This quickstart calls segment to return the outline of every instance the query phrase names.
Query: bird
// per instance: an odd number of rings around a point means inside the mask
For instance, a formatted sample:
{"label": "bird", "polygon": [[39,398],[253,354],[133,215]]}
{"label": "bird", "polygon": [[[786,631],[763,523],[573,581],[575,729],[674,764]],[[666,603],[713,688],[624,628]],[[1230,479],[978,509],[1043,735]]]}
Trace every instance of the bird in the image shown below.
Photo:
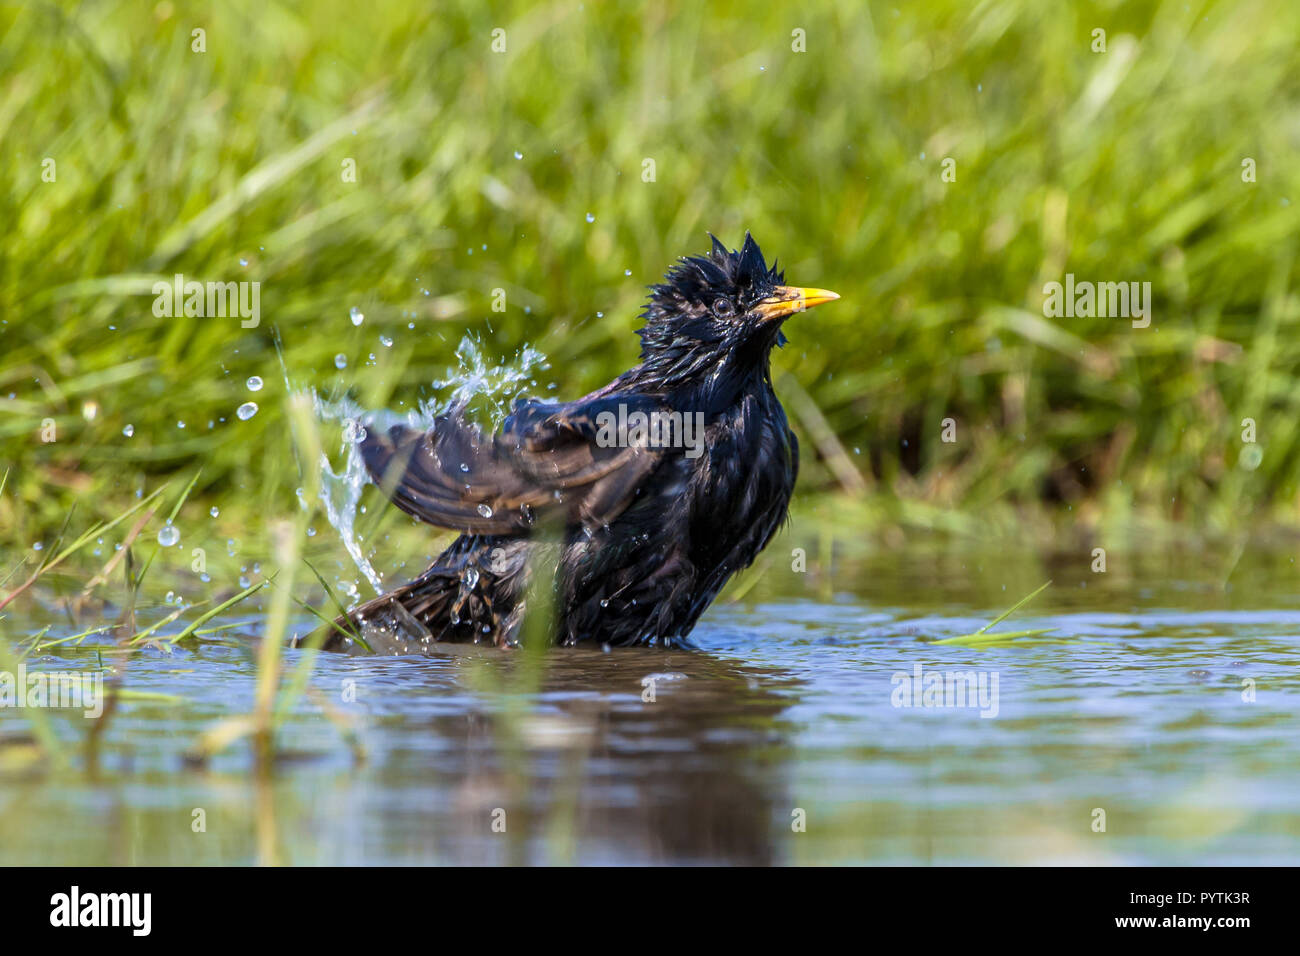
{"label": "bird", "polygon": [[840,298],[828,290],[788,286],[776,264],[769,268],[758,244],[747,231],[742,247],[730,250],[712,234],[709,253],[679,258],[650,290],[641,318],[639,363],[603,387],[568,403],[521,397],[493,435],[468,420],[463,405],[446,409],[426,431],[406,424],[366,431],[359,450],[369,475],[394,505],[421,522],[461,533],[418,577],[341,615],[322,642],[327,649],[411,653],[447,640],[519,647],[530,603],[549,618],[538,630],[554,645],[694,647],[688,634],[732,575],[750,565],[785,522],[798,471],[799,446],[771,382],[771,350],[786,343],[782,324],[799,312]]}

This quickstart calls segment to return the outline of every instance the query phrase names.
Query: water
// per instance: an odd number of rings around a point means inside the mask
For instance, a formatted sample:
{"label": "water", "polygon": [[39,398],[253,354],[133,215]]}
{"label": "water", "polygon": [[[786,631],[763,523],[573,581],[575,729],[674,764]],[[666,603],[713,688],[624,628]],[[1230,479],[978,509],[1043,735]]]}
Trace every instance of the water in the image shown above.
{"label": "water", "polygon": [[[557,862],[1280,864],[1300,860],[1300,605],[1289,545],[1252,546],[1229,567],[1223,546],[1110,549],[1108,574],[1092,574],[1087,549],[1072,554],[914,536],[899,545],[837,560],[829,573],[787,571],[786,542],[742,602],[715,604],[696,631],[697,651],[554,649],[534,680],[523,655],[486,648],[439,647],[428,657],[378,659],[322,654],[310,682],[314,694],[287,716],[276,768],[259,777],[245,745],[232,746],[203,770],[187,766],[183,756],[215,721],[251,711],[261,615],[246,605],[227,629],[185,649],[140,651],[125,659],[102,636],[36,653],[28,668],[94,668],[94,641],[131,690],[179,695],[181,703],[125,701],[104,732],[94,768],[78,752],[68,770],[24,764],[20,744],[0,747],[0,863],[238,863],[349,864]],[[973,708],[895,707],[896,674],[911,675],[919,662],[926,671],[969,671],[999,678],[996,717]],[[974,631],[1049,576],[1055,585],[998,629],[1053,627],[1055,639],[980,650],[926,642]],[[9,633],[52,625],[48,639],[72,632],[47,595],[31,617],[7,624]],[[358,740],[361,760],[319,708],[323,701]],[[81,741],[87,721],[58,717],[62,738]],[[13,713],[0,711],[0,733],[21,728]],[[206,833],[192,832],[195,809],[203,810]]]}
{"label": "water", "polygon": [[[314,412],[322,424],[341,426],[337,466],[327,454],[323,456],[321,501],[328,520],[355,565],[377,595],[384,590],[383,576],[371,562],[372,555],[360,541],[356,528],[363,492],[372,482],[358,449],[369,428],[386,428],[399,421],[422,431],[432,427],[436,418],[455,406],[489,433],[499,427],[510,412],[516,398],[537,391],[536,372],[550,368],[545,355],[531,346],[525,346],[509,361],[495,363],[482,349],[478,338],[466,334],[456,349],[457,366],[448,369],[445,378],[431,381],[432,396],[420,400],[404,415],[382,410],[365,410],[345,396],[329,399],[312,390]],[[481,504],[479,511],[490,518],[491,509]]]}
{"label": "water", "polygon": [[464,406],[471,420],[479,422],[488,431],[496,430],[509,414],[517,397],[535,395],[539,390],[535,374],[550,368],[546,355],[527,344],[509,361],[494,363],[474,337],[464,336],[456,350],[457,366],[448,370],[446,378],[434,381],[431,387],[439,394],[437,399],[422,404],[416,422],[427,425],[439,414],[454,406]]}
{"label": "water", "polygon": [[327,518],[353,562],[377,594],[384,590],[382,576],[372,565],[355,529],[363,492],[370,479],[361,457],[359,443],[367,433],[361,422],[366,416],[364,410],[345,397],[330,401],[314,394],[314,408],[318,419],[323,422],[341,423],[339,448],[342,464],[336,468],[328,454],[321,454],[321,502]]}

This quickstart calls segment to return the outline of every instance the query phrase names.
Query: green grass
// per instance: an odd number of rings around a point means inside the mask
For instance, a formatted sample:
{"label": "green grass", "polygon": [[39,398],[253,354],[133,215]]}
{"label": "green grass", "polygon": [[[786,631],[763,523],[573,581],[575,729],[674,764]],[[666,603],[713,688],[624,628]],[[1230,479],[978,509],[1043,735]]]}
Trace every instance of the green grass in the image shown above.
{"label": "green grass", "polygon": [[[267,769],[277,754],[276,728],[307,690],[320,645],[309,646],[298,658],[286,684],[283,656],[293,622],[294,602],[324,621],[330,618],[292,593],[300,564],[307,563],[324,589],[334,614],[342,610],[339,599],[324,578],[302,556],[302,545],[315,515],[319,492],[321,447],[318,425],[307,396],[295,395],[286,402],[294,433],[294,452],[311,466],[304,468],[304,502],[295,519],[275,522],[270,529],[277,569],[200,613],[193,613],[209,601],[183,604],[141,628],[135,613],[147,575],[163,547],[155,542],[143,564],[136,568],[132,548],[159,508],[145,509],[167,489],[163,486],[118,515],[89,529],[63,548],[61,531],[48,559],[39,560],[22,584],[8,591],[0,601],[0,612],[24,596],[31,600],[43,578],[141,511],[144,515],[124,536],[120,550],[80,589],[80,598],[58,602],[70,622],[79,626],[83,600],[108,583],[114,569],[124,557],[125,593],[116,624],[101,624],[68,636],[45,639],[53,625],[46,625],[27,637],[25,650],[17,655],[8,639],[7,613],[0,613],[0,669],[12,674],[26,656],[60,646],[81,646],[85,638],[108,635],[108,645],[94,644],[98,672],[113,677],[107,688],[108,707],[90,725],[83,737],[90,760],[118,701],[184,703],[185,697],[131,689],[123,685],[133,655],[147,645],[169,654],[169,647],[212,633],[220,627],[203,628],[209,621],[237,608],[256,593],[271,587],[272,595],[257,653],[255,708],[251,714],[226,717],[198,738],[189,757],[200,765],[218,751],[246,737],[251,738],[259,769]],[[23,710],[34,732],[17,739],[24,760],[36,755],[63,767],[66,753],[52,719],[38,707]],[[164,522],[171,526],[198,480],[197,472],[176,498]],[[104,665],[103,651],[116,643],[117,667],[111,670]],[[187,614],[192,618],[175,633],[159,633]],[[96,605],[92,616],[103,621],[109,605]],[[109,602],[120,595],[113,587],[97,596]],[[350,729],[339,720],[341,731],[357,751]],[[332,710],[324,700],[317,702],[333,720]],[[18,615],[16,625],[21,631],[24,618]],[[64,529],[73,522],[70,512]]]}
{"label": "green grass", "polygon": [[1037,637],[1052,632],[1055,628],[1030,629],[1008,632],[993,632],[992,628],[1006,619],[1050,586],[1050,580],[1039,587],[985,625],[973,633],[935,640],[927,643],[938,645],[956,645],[980,649],[1006,645],[1019,639],[1030,637]]}
{"label": "green grass", "polygon": [[[1228,528],[1250,512],[1294,520],[1300,495],[1299,301],[1296,294],[1300,7],[1278,2],[1074,4],[932,0],[918,4],[554,4],[236,3],[39,3],[0,7],[0,434],[8,485],[0,496],[0,536],[11,549],[54,538],[77,501],[79,529],[123,513],[138,491],[203,472],[180,519],[218,504],[233,523],[292,513],[302,476],[289,448],[274,328],[293,382],[353,391],[362,403],[413,403],[450,364],[463,332],[479,333],[489,354],[507,358],[530,342],[552,358],[536,391],[571,396],[602,383],[636,359],[635,324],[644,289],[677,255],[706,249],[706,229],[736,244],[749,228],[794,281],[838,290],[844,301],[793,320],[774,368],[806,450],[801,492],[840,487],[918,507],[979,515],[994,506],[1065,506],[1072,521],[1133,509]],[[1048,319],[1041,310],[1042,284],[1067,272],[1096,281],[1151,281],[1155,302],[1149,330],[1115,319]],[[151,287],[177,273],[200,280],[261,282],[261,327],[243,330],[236,318],[156,318]],[[1242,420],[1256,420],[1262,458],[1243,468]],[[1257,160],[1258,182],[1242,183],[1242,158]],[[1091,52],[1093,28],[1107,29],[1107,53]],[[492,28],[506,28],[507,52],[491,52]],[[253,398],[262,410],[241,422],[234,409]],[[206,53],[191,52],[193,28],[206,29]],[[793,29],[806,30],[807,53],[791,52]],[[956,182],[941,181],[941,160],[956,159]],[[491,312],[493,289],[506,290],[506,312]],[[957,442],[940,441],[947,417],[957,421]],[[346,159],[356,160],[358,182],[341,181]],[[56,161],[56,182],[42,181],[43,159]],[[655,182],[642,182],[644,159],[655,160]]]}

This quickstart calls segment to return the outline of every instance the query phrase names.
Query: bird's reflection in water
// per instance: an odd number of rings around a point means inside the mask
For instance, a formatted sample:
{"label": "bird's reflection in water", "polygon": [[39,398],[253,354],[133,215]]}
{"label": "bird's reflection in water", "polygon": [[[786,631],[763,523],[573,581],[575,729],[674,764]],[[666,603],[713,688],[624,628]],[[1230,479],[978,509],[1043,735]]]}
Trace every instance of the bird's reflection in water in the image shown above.
{"label": "bird's reflection in water", "polygon": [[775,862],[774,829],[790,826],[792,808],[782,766],[788,750],[780,714],[794,702],[798,682],[773,669],[749,665],[702,651],[552,649],[545,654],[539,675],[525,691],[522,656],[447,645],[434,651],[445,663],[428,675],[444,703],[418,729],[424,741],[416,751],[386,753],[384,775],[399,775],[408,789],[418,774],[422,845],[414,847],[405,814],[388,815],[392,838],[406,841],[405,852],[428,863],[710,863],[762,864]]}

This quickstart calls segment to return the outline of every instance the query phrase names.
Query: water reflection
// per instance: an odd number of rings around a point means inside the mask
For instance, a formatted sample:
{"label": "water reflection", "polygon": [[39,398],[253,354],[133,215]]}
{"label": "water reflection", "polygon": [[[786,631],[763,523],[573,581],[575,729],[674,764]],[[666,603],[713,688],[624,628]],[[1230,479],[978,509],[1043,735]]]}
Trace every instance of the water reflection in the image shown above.
{"label": "water reflection", "polygon": [[[461,701],[466,686],[482,686],[486,679],[506,681],[497,650],[476,654],[449,650],[416,666],[424,694],[407,685],[402,696],[458,701],[451,706],[434,706],[416,721],[378,706],[378,717],[408,724],[400,743],[384,753],[385,773],[419,790],[413,807],[379,822],[384,846],[401,846],[417,828],[426,835],[425,849],[446,862],[566,862],[573,859],[580,839],[585,861],[772,863],[779,857],[771,839],[775,820],[789,817],[791,804],[779,762],[790,746],[778,716],[791,705],[798,683],[772,667],[751,666],[706,654],[631,650],[625,654],[576,649],[552,656],[530,708],[514,708],[508,694]],[[368,662],[373,669],[393,662]]]}

